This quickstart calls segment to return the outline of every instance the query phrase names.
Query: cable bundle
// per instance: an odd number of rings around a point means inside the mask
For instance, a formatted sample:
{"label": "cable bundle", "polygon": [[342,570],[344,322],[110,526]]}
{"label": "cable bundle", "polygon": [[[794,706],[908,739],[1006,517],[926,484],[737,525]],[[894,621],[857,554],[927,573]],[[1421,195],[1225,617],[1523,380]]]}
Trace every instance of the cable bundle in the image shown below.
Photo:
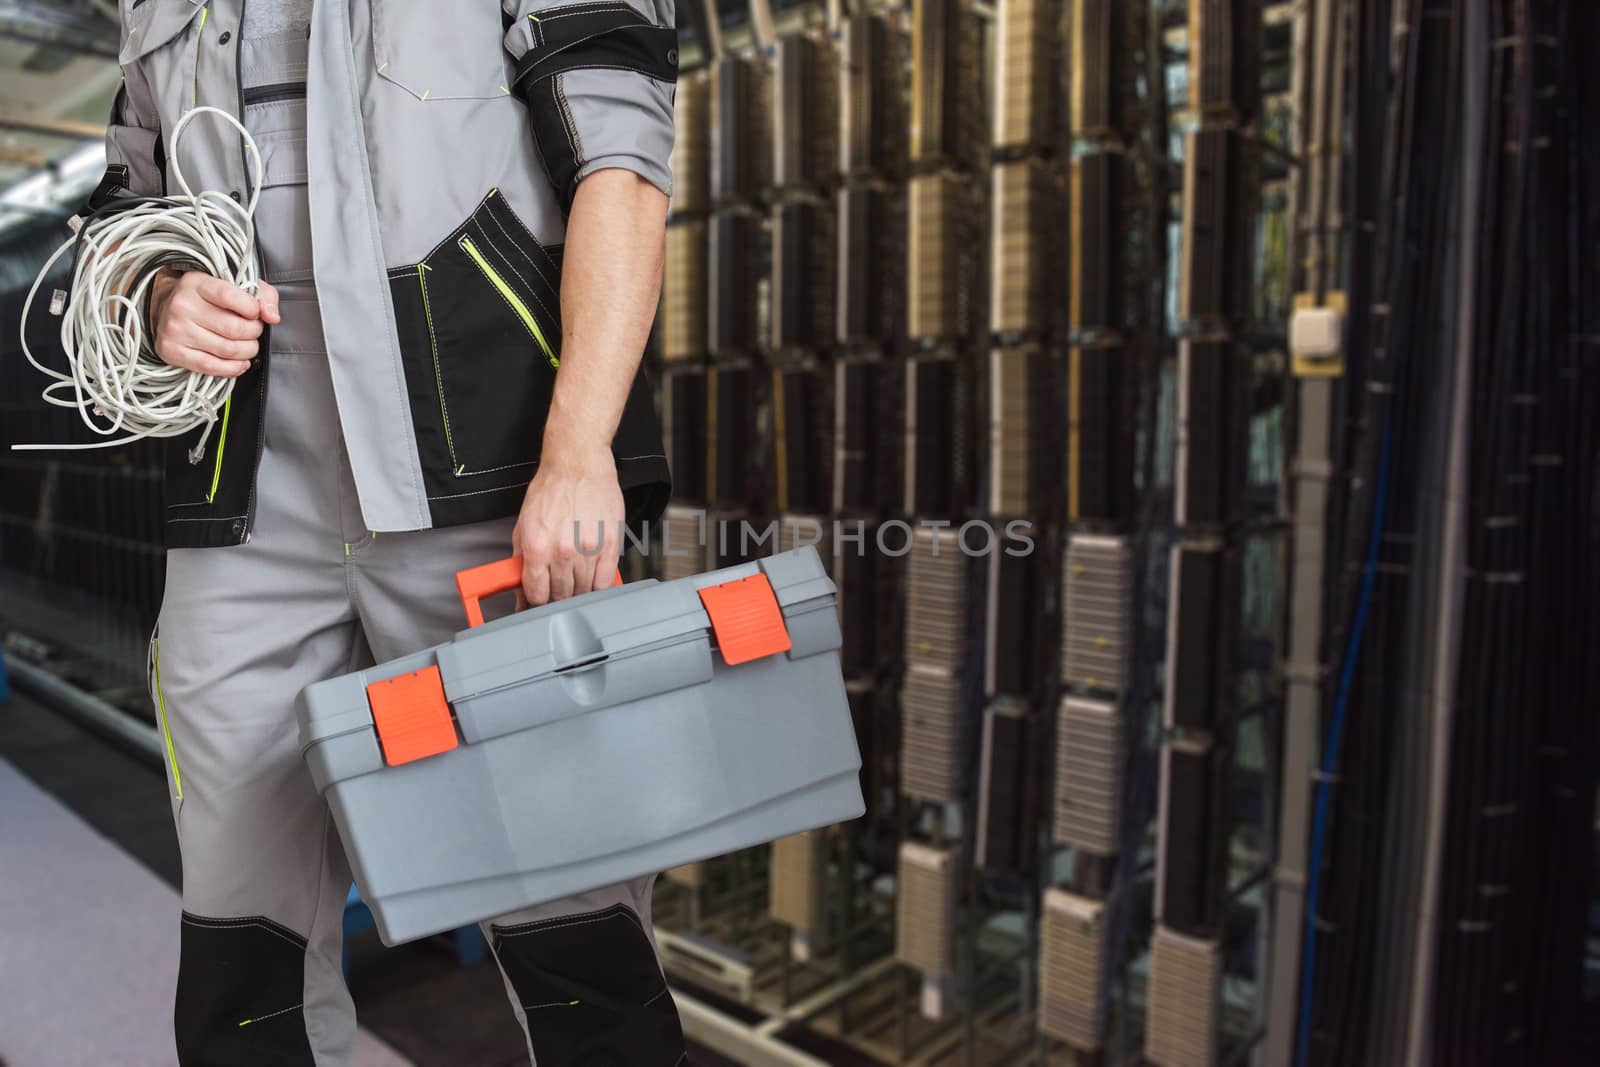
{"label": "cable bundle", "polygon": [[[1596,384],[1589,260],[1598,214],[1582,200],[1600,166],[1581,68],[1589,5],[1498,0],[1360,0],[1352,5],[1354,95],[1350,329],[1341,527],[1334,535],[1346,567],[1331,583],[1331,648],[1342,648],[1312,826],[1296,1065],[1429,1061],[1460,1067],[1532,1067],[1594,1060],[1576,1047],[1583,1021],[1583,935],[1590,902],[1581,857],[1592,840],[1597,755],[1593,721],[1595,546],[1593,531]],[[1441,591],[1460,582],[1450,625],[1440,622]],[[1448,551],[1450,530],[1459,530],[1459,561]]]}
{"label": "cable bundle", "polygon": [[[259,150],[241,123],[227,112],[210,106],[192,109],[179,121],[172,134],[172,171],[181,194],[169,197],[129,197],[115,200],[82,222],[74,238],[64,243],[44,264],[23,305],[24,325],[39,288],[56,263],[71,250],[75,265],[59,338],[70,369],[67,374],[45,366],[30,352],[24,327],[21,346],[31,365],[54,380],[42,391],[44,401],[55,406],[75,408],[93,433],[116,440],[60,445],[17,445],[19,449],[83,449],[117,446],[148,437],[177,437],[204,425],[205,430],[190,455],[196,463],[236,381],[168,365],[156,353],[143,315],[149,290],[161,269],[170,266],[199,270],[234,282],[254,295],[257,288],[253,217],[264,170]],[[192,191],[182,171],[178,147],[188,123],[203,113],[215,114],[238,130],[252,164],[251,196],[244,205],[218,190]]]}
{"label": "cable bundle", "polygon": [[[1337,651],[1311,829],[1296,1066],[1388,1061],[1389,1054],[1372,1052],[1402,1000],[1374,995],[1395,973],[1387,961],[1389,924],[1412,913],[1397,894],[1413,881],[1403,871],[1420,850],[1395,847],[1392,822],[1421,803],[1407,791],[1424,779],[1411,769],[1419,719],[1407,697],[1418,689],[1408,672],[1420,662],[1410,621],[1419,601],[1432,595],[1422,582],[1428,546],[1419,503],[1443,495],[1431,457],[1445,454],[1440,434],[1455,343],[1448,302],[1453,193],[1439,175],[1461,180],[1459,4],[1454,0],[1363,0],[1353,8],[1353,70],[1360,72],[1351,101],[1359,141],[1351,159],[1356,179],[1345,194],[1365,235],[1351,248],[1352,316],[1345,405],[1348,429],[1340,451],[1348,483],[1334,520],[1338,548],[1330,554],[1328,647]],[[1393,57],[1386,85],[1366,73],[1380,57]],[[1389,15],[1401,9],[1407,20],[1400,26]]]}

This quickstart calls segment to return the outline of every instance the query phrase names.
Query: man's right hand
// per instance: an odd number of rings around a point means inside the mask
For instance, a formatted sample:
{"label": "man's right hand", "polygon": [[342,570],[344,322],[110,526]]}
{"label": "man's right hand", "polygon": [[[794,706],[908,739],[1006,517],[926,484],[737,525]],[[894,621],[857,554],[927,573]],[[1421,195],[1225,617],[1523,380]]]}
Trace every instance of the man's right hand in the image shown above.
{"label": "man's right hand", "polygon": [[149,306],[155,353],[169,365],[218,377],[236,377],[245,373],[258,353],[263,326],[280,322],[277,289],[262,281],[255,297],[235,284],[198,271],[179,273],[167,269],[153,281]]}

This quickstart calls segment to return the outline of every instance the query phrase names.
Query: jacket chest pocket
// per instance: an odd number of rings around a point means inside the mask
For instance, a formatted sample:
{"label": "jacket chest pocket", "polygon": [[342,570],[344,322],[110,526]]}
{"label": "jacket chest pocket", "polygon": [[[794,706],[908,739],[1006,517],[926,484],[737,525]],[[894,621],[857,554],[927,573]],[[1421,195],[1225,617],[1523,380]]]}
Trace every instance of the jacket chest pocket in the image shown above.
{"label": "jacket chest pocket", "polygon": [[534,238],[497,190],[490,193],[466,220],[418,263],[390,271],[390,283],[418,446],[431,496],[445,497],[479,490],[461,480],[505,471],[494,483],[530,478],[537,462],[560,353],[559,264]]}
{"label": "jacket chest pocket", "polygon": [[256,238],[265,280],[277,284],[311,280],[313,266],[308,188],[305,164],[305,134],[300,131],[282,131],[256,136],[264,162],[262,185],[256,211]]}
{"label": "jacket chest pocket", "polygon": [[[269,80],[263,84],[246,87],[243,92],[245,123],[261,151],[263,170],[255,218],[257,243],[265,279],[275,284],[310,280],[313,267],[305,135],[306,91],[304,82]],[[284,69],[263,75],[269,79],[284,79],[300,75],[299,67],[289,63]]]}
{"label": "jacket chest pocket", "polygon": [[265,279],[275,284],[308,280],[313,276],[306,140],[308,41],[304,32],[291,32],[247,39],[240,44],[239,69],[243,121],[261,152],[262,174],[255,219],[257,245]]}
{"label": "jacket chest pocket", "polygon": [[503,43],[504,28],[499,4],[488,0],[467,0],[448,4],[433,0],[371,0],[371,36],[377,74],[422,100],[495,98],[508,95],[508,59]]}
{"label": "jacket chest pocket", "polygon": [[208,13],[204,0],[139,0],[128,8],[119,60],[125,79],[147,87],[144,97],[157,103],[163,130],[172,130],[181,116],[195,104],[199,39]]}

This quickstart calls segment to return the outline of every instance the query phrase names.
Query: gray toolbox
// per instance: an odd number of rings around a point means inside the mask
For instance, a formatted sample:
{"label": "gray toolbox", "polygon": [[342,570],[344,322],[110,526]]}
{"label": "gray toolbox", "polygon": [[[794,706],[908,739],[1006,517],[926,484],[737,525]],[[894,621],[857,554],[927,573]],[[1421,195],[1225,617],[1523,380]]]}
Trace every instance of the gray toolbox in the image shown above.
{"label": "gray toolbox", "polygon": [[835,590],[813,548],[805,547],[750,563],[665,582],[640,581],[483,622],[478,598],[517,586],[520,560],[464,571],[458,579],[471,627],[432,649],[307,687],[298,699],[301,748],[317,786],[329,803],[360,889],[385,943],[394,945],[536,904],[858,817],[864,812],[856,741],[839,662]]}

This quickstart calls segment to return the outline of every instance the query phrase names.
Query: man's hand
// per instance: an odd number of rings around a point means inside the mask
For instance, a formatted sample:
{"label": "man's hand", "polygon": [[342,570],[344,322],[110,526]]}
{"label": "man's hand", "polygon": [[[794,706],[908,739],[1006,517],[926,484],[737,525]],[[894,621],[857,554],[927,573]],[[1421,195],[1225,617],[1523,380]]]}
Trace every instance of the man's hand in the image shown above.
{"label": "man's hand", "polygon": [[166,269],[151,283],[150,321],[156,354],[169,365],[218,377],[239,377],[258,354],[263,325],[279,323],[279,295],[273,286],[261,281],[258,294],[253,296],[235,284],[195,270],[179,274]]}
{"label": "man's hand", "polygon": [[573,442],[554,451],[548,443],[538,471],[530,484],[513,535],[513,551],[523,557],[523,596],[529,605],[538,605],[613,585],[617,571],[624,515],[624,502],[611,449],[603,444]]}

